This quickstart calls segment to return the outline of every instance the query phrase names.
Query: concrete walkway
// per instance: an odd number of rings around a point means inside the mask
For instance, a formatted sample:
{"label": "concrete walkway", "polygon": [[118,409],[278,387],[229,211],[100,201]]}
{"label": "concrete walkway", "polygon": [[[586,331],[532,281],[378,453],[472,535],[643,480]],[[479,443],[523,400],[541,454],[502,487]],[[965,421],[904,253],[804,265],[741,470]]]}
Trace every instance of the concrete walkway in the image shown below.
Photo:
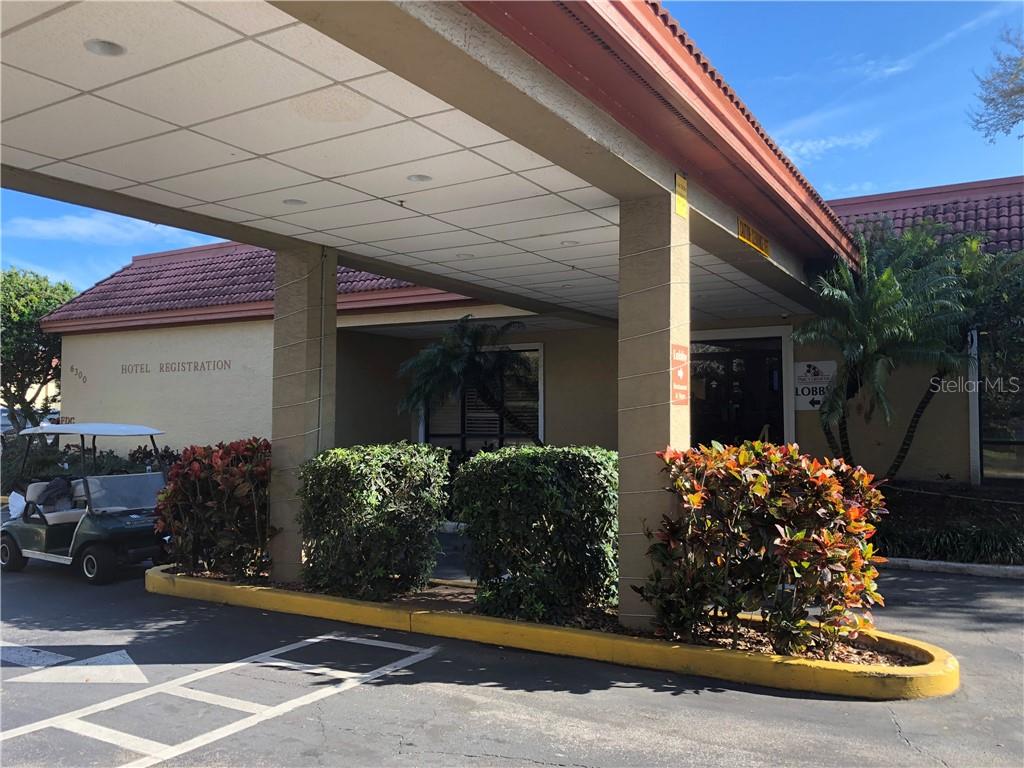
{"label": "concrete walkway", "polygon": [[[2,580],[4,766],[166,765],[181,766],[538,766],[687,766],[1020,766],[1022,762],[1024,599],[1018,582],[904,572],[888,572],[882,585],[890,606],[879,613],[882,628],[930,639],[957,654],[963,667],[963,689],[951,697],[929,701],[876,703],[807,696],[426,637],[145,594],[138,569],[109,587],[89,588],[65,568],[34,563],[24,572]],[[98,655],[108,661],[84,678],[72,667]],[[43,676],[24,667],[33,657],[48,665]]]}

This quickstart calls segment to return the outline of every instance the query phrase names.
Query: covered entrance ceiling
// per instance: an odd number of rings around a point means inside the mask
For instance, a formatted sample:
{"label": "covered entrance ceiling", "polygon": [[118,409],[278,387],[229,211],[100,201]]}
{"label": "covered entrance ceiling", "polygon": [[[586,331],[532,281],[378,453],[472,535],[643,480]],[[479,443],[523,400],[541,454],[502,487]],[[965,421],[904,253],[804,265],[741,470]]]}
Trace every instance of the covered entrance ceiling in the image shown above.
{"label": "covered entrance ceiling", "polygon": [[[85,3],[3,2],[3,164],[334,248],[378,261],[382,274],[393,264],[444,277],[598,316],[614,317],[617,311],[618,200],[582,179],[364,57],[264,2],[91,2]],[[710,254],[697,251],[692,271],[694,321],[707,323],[738,316],[776,316],[805,311],[803,307]]]}

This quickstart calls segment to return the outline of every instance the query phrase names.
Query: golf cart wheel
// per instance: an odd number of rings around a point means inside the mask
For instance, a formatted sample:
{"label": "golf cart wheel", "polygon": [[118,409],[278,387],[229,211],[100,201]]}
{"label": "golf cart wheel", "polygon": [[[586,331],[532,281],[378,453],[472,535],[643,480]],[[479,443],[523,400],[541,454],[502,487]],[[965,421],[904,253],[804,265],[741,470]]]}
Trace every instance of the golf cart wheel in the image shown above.
{"label": "golf cart wheel", "polygon": [[10,534],[4,534],[0,539],[0,567],[5,572],[18,572],[24,569],[27,563],[27,559],[23,555],[19,547]]}
{"label": "golf cart wheel", "polygon": [[109,583],[115,577],[117,566],[117,559],[113,550],[106,546],[100,545],[92,545],[84,549],[78,560],[78,567],[83,577],[88,583],[98,585]]}

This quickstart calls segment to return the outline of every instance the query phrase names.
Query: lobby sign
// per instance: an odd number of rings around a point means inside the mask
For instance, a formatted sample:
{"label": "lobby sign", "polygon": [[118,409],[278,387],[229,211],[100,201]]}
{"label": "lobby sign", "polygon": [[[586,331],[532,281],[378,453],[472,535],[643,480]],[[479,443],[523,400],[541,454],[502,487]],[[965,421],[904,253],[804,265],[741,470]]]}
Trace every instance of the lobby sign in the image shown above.
{"label": "lobby sign", "polygon": [[689,345],[677,344],[671,344],[671,363],[670,367],[671,377],[671,404],[676,405],[689,405],[690,397],[689,374]]}
{"label": "lobby sign", "polygon": [[833,360],[822,360],[820,361],[806,361],[794,363],[795,399],[796,410],[803,411],[812,411],[819,410],[823,401],[829,385],[837,369],[837,363]]}

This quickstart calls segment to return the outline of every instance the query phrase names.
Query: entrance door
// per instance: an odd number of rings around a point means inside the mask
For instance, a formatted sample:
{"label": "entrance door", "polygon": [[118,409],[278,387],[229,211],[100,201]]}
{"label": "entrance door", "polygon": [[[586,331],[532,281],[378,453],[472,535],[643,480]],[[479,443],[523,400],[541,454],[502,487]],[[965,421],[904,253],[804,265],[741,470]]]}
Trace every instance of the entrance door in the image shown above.
{"label": "entrance door", "polygon": [[759,439],[779,443],[785,442],[783,392],[783,366],[782,341],[779,337],[706,340],[691,343],[691,374],[692,382],[691,415],[692,445],[709,444],[713,440],[726,444],[735,444],[747,439]]}

